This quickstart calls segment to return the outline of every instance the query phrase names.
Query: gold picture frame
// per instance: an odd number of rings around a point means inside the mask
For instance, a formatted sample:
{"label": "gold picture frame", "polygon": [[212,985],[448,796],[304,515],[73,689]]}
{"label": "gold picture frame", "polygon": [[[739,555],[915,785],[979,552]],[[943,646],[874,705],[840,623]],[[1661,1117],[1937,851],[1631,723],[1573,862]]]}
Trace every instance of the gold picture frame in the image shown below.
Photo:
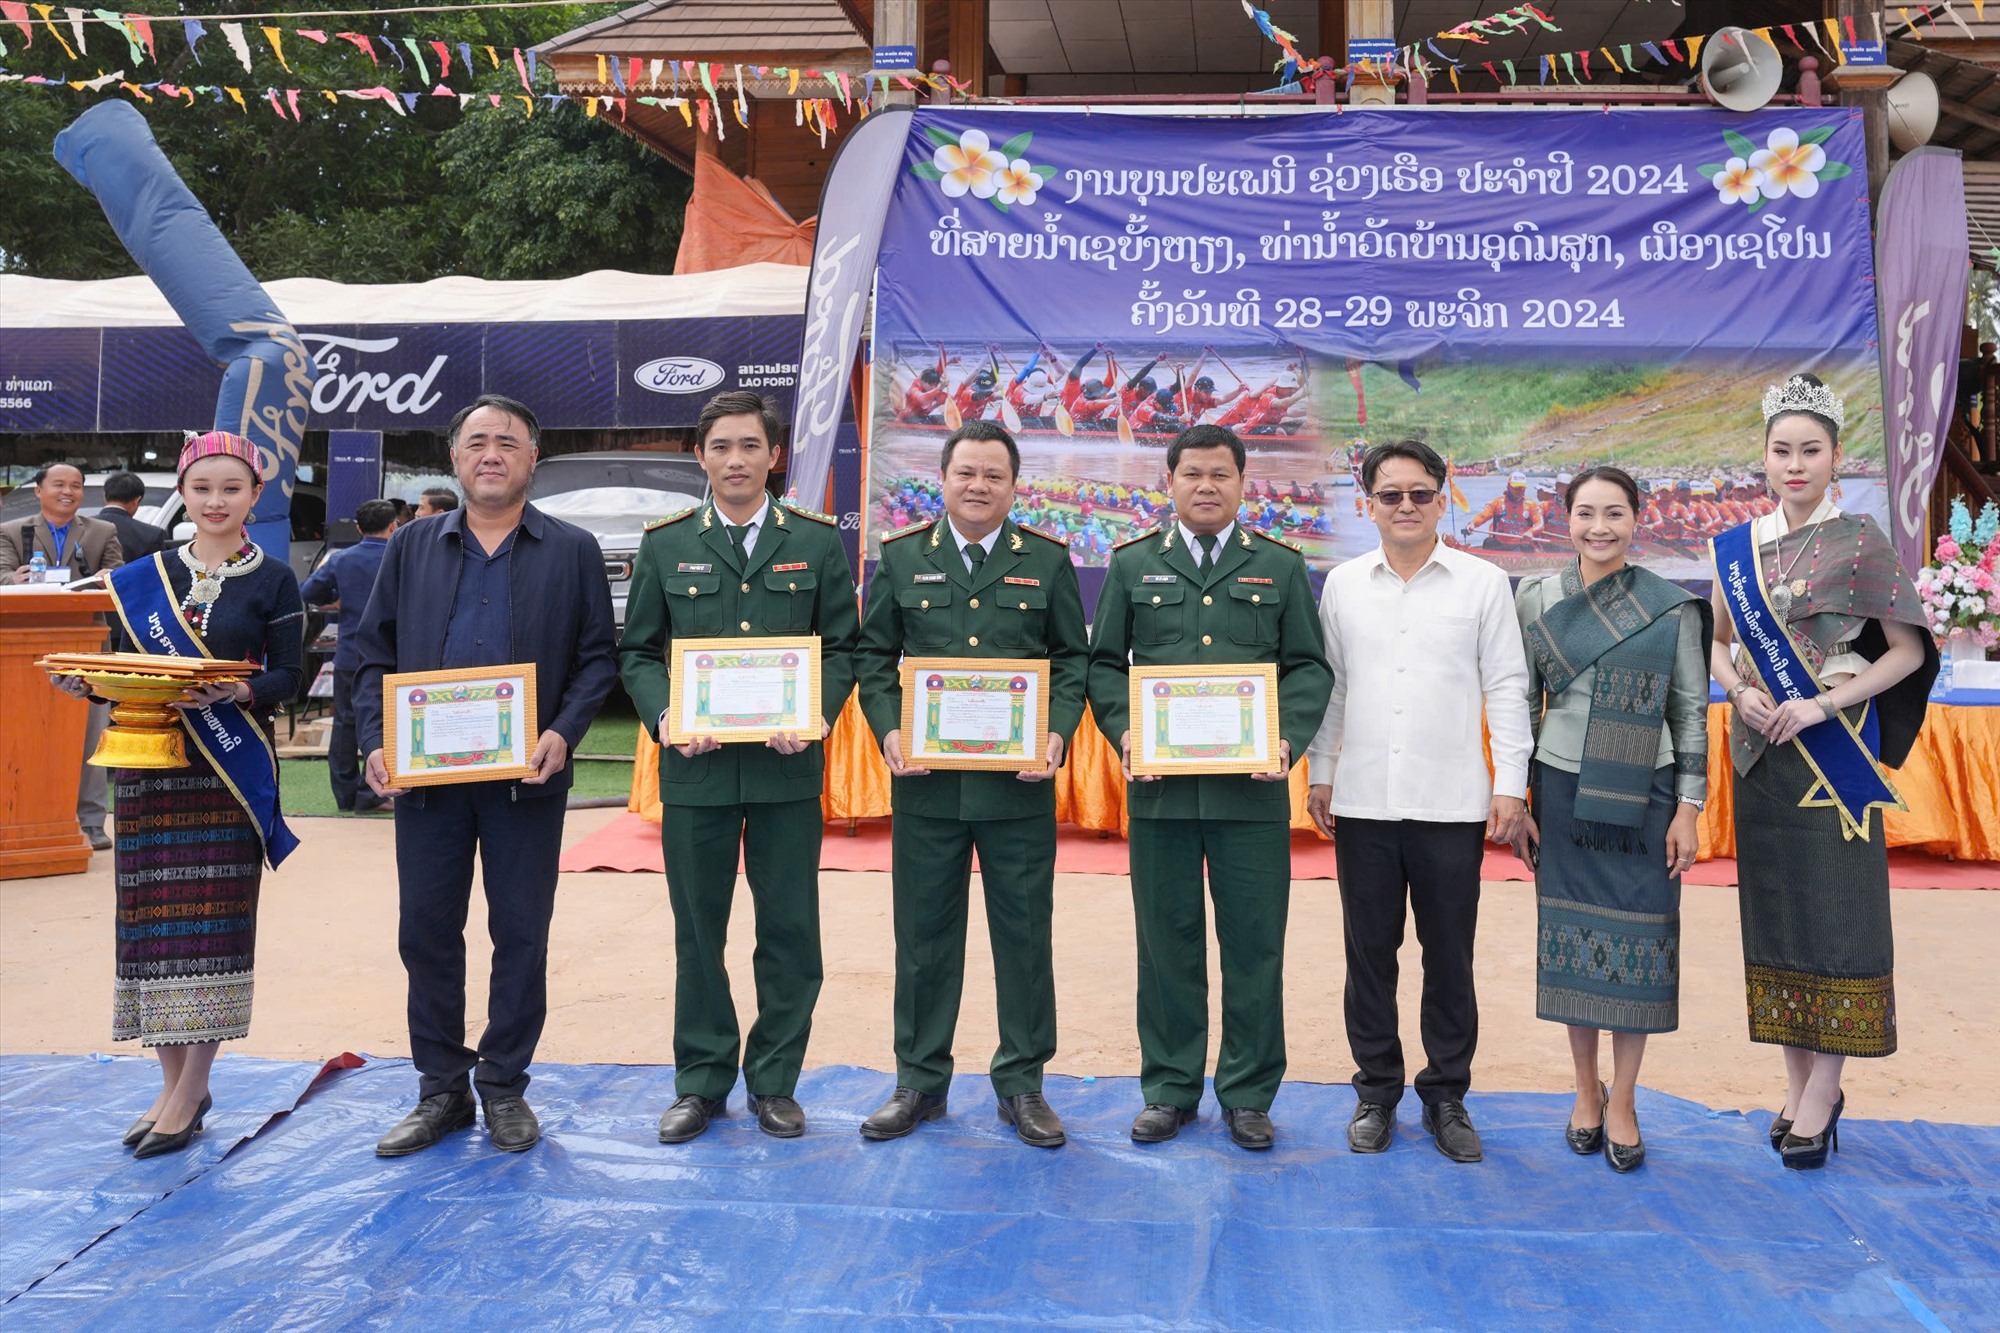
{"label": "gold picture frame", "polygon": [[[1282,773],[1275,664],[1255,664],[1205,664],[1133,666],[1129,671],[1128,700],[1132,739],[1128,765],[1134,775]],[[1175,740],[1168,724],[1176,712],[1200,734],[1185,742]],[[1221,704],[1230,700],[1238,705],[1233,718]]]}
{"label": "gold picture frame", "polygon": [[[903,759],[907,765],[926,769],[1032,771],[1046,767],[1048,750],[1048,705],[1050,666],[1048,660],[908,656],[901,662]],[[1007,736],[943,738],[936,734],[946,721],[944,699],[947,694],[969,695],[992,696],[990,730]],[[961,724],[976,720],[960,717]]]}
{"label": "gold picture frame", "polygon": [[[383,749],[391,787],[406,788],[480,781],[516,779],[534,775],[532,756],[539,742],[536,665],[532,663],[388,674],[383,679]],[[474,742],[471,748],[432,748],[430,742],[444,723],[452,743]],[[493,714],[490,745],[480,745],[488,737],[478,732],[490,707]]]}
{"label": "gold picture frame", "polygon": [[[823,716],[821,704],[821,638],[814,636],[752,636],[675,639],[670,646],[667,744],[684,745],[709,736],[724,743],[764,742],[780,733],[795,732],[802,740],[819,741]],[[705,723],[719,658],[736,658],[738,663],[720,663],[725,670],[734,665],[777,672],[778,679],[745,683],[766,693],[766,701],[776,706],[728,715],[732,720],[720,725]],[[774,688],[780,697],[768,698]]]}

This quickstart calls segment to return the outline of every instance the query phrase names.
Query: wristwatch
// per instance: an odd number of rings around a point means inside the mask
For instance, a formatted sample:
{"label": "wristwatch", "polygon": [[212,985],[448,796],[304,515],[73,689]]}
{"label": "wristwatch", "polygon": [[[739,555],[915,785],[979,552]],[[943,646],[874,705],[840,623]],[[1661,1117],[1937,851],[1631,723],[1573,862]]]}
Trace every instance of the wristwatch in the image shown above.
{"label": "wristwatch", "polygon": [[1704,811],[1706,803],[1704,799],[1697,798],[1679,797],[1678,804],[1690,806],[1698,812]]}
{"label": "wristwatch", "polygon": [[1740,693],[1750,688],[1748,682],[1741,681],[1727,690],[1725,696],[1726,700],[1733,705]]}

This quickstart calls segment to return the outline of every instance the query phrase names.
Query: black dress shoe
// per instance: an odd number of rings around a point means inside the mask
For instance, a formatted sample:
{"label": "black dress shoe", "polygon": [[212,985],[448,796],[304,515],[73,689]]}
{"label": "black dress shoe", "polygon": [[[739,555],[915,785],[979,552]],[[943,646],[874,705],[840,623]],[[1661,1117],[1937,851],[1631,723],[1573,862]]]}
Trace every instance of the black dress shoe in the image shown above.
{"label": "black dress shoe", "polygon": [[1603,1152],[1606,1161],[1616,1173],[1628,1173],[1637,1169],[1645,1163],[1646,1151],[1642,1137],[1639,1143],[1631,1145],[1620,1144],[1609,1138],[1608,1134],[1604,1137]]}
{"label": "black dress shoe", "polygon": [[1194,1108],[1183,1108],[1167,1104],[1147,1104],[1135,1119],[1130,1132],[1131,1139],[1138,1142],[1164,1142],[1175,1138],[1181,1126],[1194,1120],[1197,1114]]}
{"label": "black dress shoe", "polygon": [[1582,1129],[1573,1125],[1567,1127],[1565,1135],[1566,1142],[1573,1153],[1584,1156],[1594,1155],[1603,1150],[1605,1142],[1604,1125],[1604,1108],[1608,1106],[1608,1087],[1600,1082],[1602,1094],[1599,1125]]}
{"label": "black dress shoe", "polygon": [[204,1117],[213,1100],[206,1094],[193,1119],[181,1130],[175,1133],[163,1135],[155,1130],[149,1130],[134,1148],[134,1159],[143,1159],[184,1150],[204,1127]]}
{"label": "black dress shoe", "polygon": [[909,1135],[921,1121],[935,1120],[946,1114],[948,1100],[943,1096],[922,1093],[914,1089],[897,1087],[887,1101],[861,1123],[859,1131],[863,1137],[878,1141],[891,1140]]}
{"label": "black dress shoe", "polygon": [[113,850],[115,846],[114,840],[101,829],[93,829],[84,830],[91,846],[96,851],[106,851]]}
{"label": "black dress shoe", "polygon": [[1038,1091],[999,1099],[998,1113],[1002,1121],[1016,1126],[1018,1137],[1031,1146],[1051,1148],[1063,1146],[1067,1140],[1060,1119]]}
{"label": "black dress shoe", "polygon": [[1825,1166],[1829,1152],[1838,1152],[1837,1124],[1844,1107],[1844,1092],[1833,1109],[1826,1125],[1818,1135],[1807,1137],[1787,1132],[1782,1140],[1779,1149],[1783,1165],[1788,1169],[1803,1170],[1821,1169]]}
{"label": "black dress shoe", "polygon": [[[142,1118],[136,1121],[130,1126],[121,1140],[124,1146],[136,1148],[153,1128],[155,1120]],[[193,1128],[199,1130],[203,1128],[203,1119],[213,1105],[212,1096],[206,1093],[196,1112]]]}
{"label": "black dress shoe", "polygon": [[748,1108],[756,1118],[759,1128],[766,1134],[781,1138],[794,1138],[803,1135],[806,1126],[805,1115],[798,1101],[788,1096],[776,1095],[764,1096],[748,1094]]}
{"label": "black dress shoe", "polygon": [[1768,1132],[1771,1146],[1774,1151],[1781,1151],[1783,1139],[1790,1134],[1794,1121],[1779,1115],[1773,1121]]}
{"label": "black dress shoe", "polygon": [[1462,1102],[1449,1099],[1424,1106],[1423,1126],[1434,1138],[1438,1151],[1453,1161],[1464,1163],[1480,1162],[1484,1157],[1479,1137]]}
{"label": "black dress shoe", "polygon": [[691,1094],[680,1096],[658,1120],[658,1138],[661,1143],[679,1143],[692,1140],[704,1132],[711,1119],[723,1111],[725,1102]]}
{"label": "black dress shoe", "polygon": [[1268,1150],[1274,1144],[1274,1128],[1266,1112],[1253,1108],[1242,1107],[1238,1108],[1224,1108],[1224,1118],[1228,1125],[1231,1139],[1238,1146],[1252,1151]]}
{"label": "black dress shoe", "polygon": [[485,1118],[489,1140],[495,1149],[505,1152],[521,1152],[533,1147],[541,1137],[538,1119],[523,1098],[515,1096],[489,1098],[484,1101]]}
{"label": "black dress shoe", "polygon": [[377,1143],[376,1154],[382,1157],[396,1157],[413,1154],[433,1146],[450,1133],[470,1128],[475,1120],[475,1107],[471,1094],[463,1089],[427,1096]]}
{"label": "black dress shoe", "polygon": [[1394,1110],[1390,1106],[1361,1099],[1351,1117],[1347,1132],[1348,1144],[1352,1152],[1369,1154],[1380,1153],[1387,1150],[1393,1140]]}

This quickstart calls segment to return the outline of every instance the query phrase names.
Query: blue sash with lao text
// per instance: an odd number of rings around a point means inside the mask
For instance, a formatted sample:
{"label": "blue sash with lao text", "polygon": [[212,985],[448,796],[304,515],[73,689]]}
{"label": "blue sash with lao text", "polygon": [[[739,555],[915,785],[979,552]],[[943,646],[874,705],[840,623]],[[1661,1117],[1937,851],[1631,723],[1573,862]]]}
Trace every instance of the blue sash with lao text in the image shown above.
{"label": "blue sash with lao text", "polygon": [[[1770,606],[1751,523],[1744,523],[1711,539],[1719,589],[1741,643],[1771,696],[1780,701],[1816,698],[1823,690],[1803,660],[1789,626]],[[1873,808],[1906,808],[1876,762],[1878,723],[1872,707],[1864,707],[1863,721],[1857,726],[1843,714],[1806,728],[1793,740],[1817,778],[1800,803],[1801,807],[1834,806],[1839,811],[1844,837],[1868,839]]]}
{"label": "blue sash with lao text", "polygon": [[[182,712],[183,727],[258,828],[269,864],[275,870],[300,842],[288,828],[279,809],[276,757],[265,735],[239,704],[229,701]],[[212,655],[183,617],[167,576],[164,553],[122,566],[112,573],[107,585],[128,636],[138,651],[164,656],[208,658]]]}

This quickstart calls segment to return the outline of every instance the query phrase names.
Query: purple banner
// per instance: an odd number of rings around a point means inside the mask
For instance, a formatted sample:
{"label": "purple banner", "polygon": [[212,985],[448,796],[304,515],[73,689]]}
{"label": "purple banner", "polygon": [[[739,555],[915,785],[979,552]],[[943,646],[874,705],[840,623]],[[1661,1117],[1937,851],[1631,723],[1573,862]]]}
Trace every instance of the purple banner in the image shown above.
{"label": "purple banner", "polygon": [[1890,531],[1902,566],[1913,571],[1927,564],[1926,517],[1930,492],[1938,471],[1954,393],[1967,294],[1968,225],[1961,157],[1954,149],[1920,148],[1904,156],[1889,173],[1879,214],[1877,244],[1885,423],[1892,494]]}

